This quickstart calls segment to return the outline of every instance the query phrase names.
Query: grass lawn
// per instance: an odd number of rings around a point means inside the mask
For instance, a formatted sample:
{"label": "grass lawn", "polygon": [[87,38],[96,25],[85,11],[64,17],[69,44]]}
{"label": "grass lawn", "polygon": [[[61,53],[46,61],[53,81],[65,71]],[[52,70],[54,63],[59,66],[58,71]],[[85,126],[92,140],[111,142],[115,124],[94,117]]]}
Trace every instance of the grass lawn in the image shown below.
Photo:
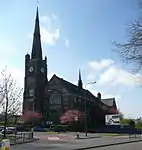
{"label": "grass lawn", "polygon": [[117,136],[124,136],[128,134],[124,134],[114,133],[104,133],[101,135],[106,136],[112,136],[110,137]]}
{"label": "grass lawn", "polygon": [[55,134],[57,134],[59,132],[50,131],[46,132],[46,133],[50,135]]}

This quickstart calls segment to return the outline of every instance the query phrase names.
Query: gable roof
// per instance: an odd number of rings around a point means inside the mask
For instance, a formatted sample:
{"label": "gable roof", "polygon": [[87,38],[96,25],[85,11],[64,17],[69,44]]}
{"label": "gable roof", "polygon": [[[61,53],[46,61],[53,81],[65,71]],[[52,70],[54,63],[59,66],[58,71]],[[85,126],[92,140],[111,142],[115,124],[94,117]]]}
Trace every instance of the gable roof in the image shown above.
{"label": "gable roof", "polygon": [[104,104],[108,106],[112,106],[116,107],[116,103],[115,98],[109,98],[107,99],[101,99],[101,100]]}

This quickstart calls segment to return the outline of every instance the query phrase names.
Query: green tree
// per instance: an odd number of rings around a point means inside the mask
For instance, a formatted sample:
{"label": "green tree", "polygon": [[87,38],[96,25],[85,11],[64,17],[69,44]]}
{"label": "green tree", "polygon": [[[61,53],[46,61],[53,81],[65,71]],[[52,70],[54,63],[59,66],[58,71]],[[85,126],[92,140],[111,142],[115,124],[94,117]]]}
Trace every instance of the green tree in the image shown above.
{"label": "green tree", "polygon": [[129,121],[129,125],[132,125],[130,126],[135,127],[135,121],[131,119]]}
{"label": "green tree", "polygon": [[120,124],[125,124],[129,125],[133,127],[135,127],[135,121],[133,119],[123,118],[120,122],[122,123]]}

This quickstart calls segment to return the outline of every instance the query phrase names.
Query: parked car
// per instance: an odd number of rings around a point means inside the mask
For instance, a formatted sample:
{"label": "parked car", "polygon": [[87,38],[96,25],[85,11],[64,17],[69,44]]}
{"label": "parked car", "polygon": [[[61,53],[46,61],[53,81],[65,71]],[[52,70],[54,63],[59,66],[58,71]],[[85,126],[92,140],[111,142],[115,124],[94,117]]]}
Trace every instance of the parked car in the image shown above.
{"label": "parked car", "polygon": [[[6,134],[14,134],[14,131],[12,130],[6,129]],[[0,133],[3,134],[4,134],[4,130],[3,129]]]}
{"label": "parked car", "polygon": [[16,128],[18,132],[23,132],[30,131],[30,128],[25,126],[17,126]]}
{"label": "parked car", "polygon": [[36,127],[33,127],[33,131],[40,132],[46,132],[46,129],[42,127],[38,126],[34,126]]}

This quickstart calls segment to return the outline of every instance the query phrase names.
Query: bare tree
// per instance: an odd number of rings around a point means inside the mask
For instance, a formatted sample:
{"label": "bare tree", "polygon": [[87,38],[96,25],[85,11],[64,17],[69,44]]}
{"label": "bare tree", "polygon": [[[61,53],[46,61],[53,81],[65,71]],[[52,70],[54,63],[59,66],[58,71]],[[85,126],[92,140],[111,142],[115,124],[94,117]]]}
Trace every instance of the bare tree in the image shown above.
{"label": "bare tree", "polygon": [[[131,64],[134,68],[133,70],[135,73],[142,70],[142,18],[138,18],[138,19],[128,26],[128,41],[127,41],[123,44],[119,44],[115,42],[114,43],[115,46],[117,47],[116,51],[119,55],[121,59],[124,63]],[[140,0],[138,4],[141,12],[142,9],[142,0]],[[140,17],[142,17],[141,15],[140,13]]]}
{"label": "bare tree", "polygon": [[7,111],[7,117],[9,117],[17,115],[21,113],[22,99],[22,92],[23,90],[17,83],[13,78],[11,74],[7,71],[7,67],[6,69],[5,67],[1,73],[0,80],[0,111],[3,112]]}

